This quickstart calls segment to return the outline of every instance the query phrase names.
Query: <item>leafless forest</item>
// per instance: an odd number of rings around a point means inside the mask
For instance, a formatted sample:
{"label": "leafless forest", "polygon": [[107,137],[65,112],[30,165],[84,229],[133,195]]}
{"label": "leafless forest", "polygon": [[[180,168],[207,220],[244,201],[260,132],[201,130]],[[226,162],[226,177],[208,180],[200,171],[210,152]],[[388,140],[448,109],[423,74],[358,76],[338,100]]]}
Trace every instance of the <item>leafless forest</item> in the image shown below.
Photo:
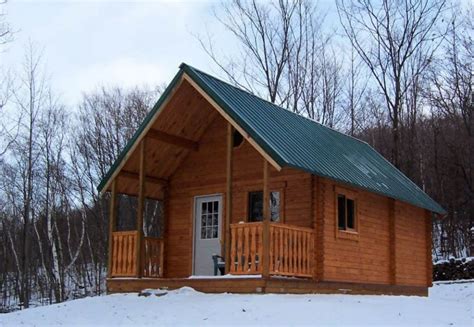
{"label": "leafless forest", "polygon": [[[329,126],[367,141],[444,207],[448,212],[445,217],[436,217],[433,229],[433,259],[473,255],[470,231],[473,225],[474,201],[474,103],[473,84],[474,38],[473,7],[466,4],[442,0],[338,1],[331,15],[312,1],[284,0],[269,2],[232,0],[215,7],[215,17],[238,46],[239,51],[228,53],[213,41],[212,34],[195,36],[203,50],[218,67],[223,78],[270,101]],[[0,67],[4,73],[0,78],[0,287],[1,294],[0,312],[104,293],[107,259],[108,196],[99,196],[96,186],[158,98],[162,88],[148,89],[100,88],[83,96],[81,101],[73,108],[66,107],[51,85],[38,46],[26,47],[23,67]],[[6,4],[0,1],[0,48],[15,40],[13,30],[1,8]],[[134,206],[133,199],[122,198],[120,209],[125,212]],[[160,203],[148,208],[151,216],[159,216]]]}

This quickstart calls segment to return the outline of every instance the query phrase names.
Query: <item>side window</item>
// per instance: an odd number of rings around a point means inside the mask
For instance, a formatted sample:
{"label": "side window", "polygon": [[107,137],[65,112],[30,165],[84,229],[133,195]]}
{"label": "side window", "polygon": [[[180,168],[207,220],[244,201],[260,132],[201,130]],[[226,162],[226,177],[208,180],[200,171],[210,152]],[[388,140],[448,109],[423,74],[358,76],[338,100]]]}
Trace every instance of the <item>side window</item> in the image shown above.
{"label": "side window", "polygon": [[338,230],[356,230],[356,203],[354,199],[350,198],[343,194],[337,194],[337,208]]}
{"label": "side window", "polygon": [[275,222],[279,222],[280,220],[280,192],[272,192],[274,191],[270,192],[270,207],[271,221]]}
{"label": "side window", "polygon": [[[263,191],[255,191],[253,192],[249,192],[248,205],[248,218],[247,216],[249,222],[255,222],[263,220]],[[270,194],[270,209],[271,221],[276,222],[280,221],[280,202],[281,198],[280,193],[281,192],[273,191]]]}
{"label": "side window", "polygon": [[261,191],[257,191],[255,192],[249,192],[248,207],[248,217],[247,217],[249,222],[253,222],[262,221],[263,219],[263,192]]}

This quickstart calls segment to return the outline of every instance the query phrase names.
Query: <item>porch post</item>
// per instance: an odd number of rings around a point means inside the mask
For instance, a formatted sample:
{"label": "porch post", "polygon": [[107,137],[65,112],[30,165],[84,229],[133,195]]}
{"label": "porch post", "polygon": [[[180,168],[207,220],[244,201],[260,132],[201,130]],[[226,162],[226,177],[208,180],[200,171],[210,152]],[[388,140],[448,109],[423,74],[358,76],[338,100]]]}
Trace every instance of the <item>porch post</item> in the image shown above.
{"label": "porch post", "polygon": [[227,125],[227,147],[226,170],[226,192],[225,199],[226,201],[225,206],[226,210],[224,228],[225,232],[224,237],[224,247],[225,269],[226,274],[228,274],[230,270],[230,264],[232,259],[230,257],[231,250],[230,247],[230,236],[231,238],[230,228],[232,209],[232,171],[233,167],[232,165],[233,143],[233,127],[229,122]]}
{"label": "porch post", "polygon": [[142,250],[143,228],[144,203],[145,197],[145,178],[146,174],[145,169],[145,138],[140,142],[139,173],[139,194],[138,199],[137,222],[137,229],[136,248],[135,246],[136,254],[136,277],[141,277],[142,273],[142,256],[141,254]]}
{"label": "porch post", "polygon": [[163,242],[161,254],[161,277],[166,276],[167,272],[167,267],[168,235],[168,223],[169,201],[169,186],[167,183],[164,187],[163,192],[163,231],[162,236]]}
{"label": "porch post", "polygon": [[263,173],[263,259],[263,263],[262,276],[267,278],[270,274],[269,270],[270,262],[270,254],[269,256],[270,248],[270,210],[269,206],[270,198],[268,181],[269,177],[269,168],[268,161],[264,158]]}
{"label": "porch post", "polygon": [[113,253],[113,232],[115,231],[116,221],[116,179],[112,180],[111,193],[110,201],[109,218],[109,236],[108,253],[108,257],[107,276],[109,279],[112,275]]}

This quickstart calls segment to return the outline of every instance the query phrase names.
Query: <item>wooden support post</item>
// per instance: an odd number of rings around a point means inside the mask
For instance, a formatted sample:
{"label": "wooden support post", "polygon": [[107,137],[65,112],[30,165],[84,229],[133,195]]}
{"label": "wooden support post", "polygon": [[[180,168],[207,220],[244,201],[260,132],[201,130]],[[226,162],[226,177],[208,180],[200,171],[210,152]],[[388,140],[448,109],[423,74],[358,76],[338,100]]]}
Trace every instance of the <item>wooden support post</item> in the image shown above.
{"label": "wooden support post", "polygon": [[310,208],[310,215],[311,219],[314,238],[313,239],[313,243],[309,248],[312,249],[312,253],[309,253],[310,258],[312,258],[312,267],[311,267],[313,275],[312,278],[313,280],[317,280],[317,267],[319,263],[317,261],[318,257],[317,252],[317,235],[316,231],[317,225],[316,218],[317,220],[316,207],[316,203],[317,196],[316,189],[316,185],[317,179],[315,183],[316,176],[311,173],[310,188],[311,199]]}
{"label": "wooden support post", "polygon": [[107,275],[109,279],[112,275],[113,253],[113,232],[115,231],[116,223],[116,178],[112,182],[110,202],[109,217],[109,235],[108,258]]}
{"label": "wooden support post", "polygon": [[162,238],[163,240],[162,263],[161,271],[163,275],[159,277],[163,277],[167,276],[167,264],[168,242],[168,238],[169,234],[168,229],[168,225],[169,203],[169,185],[165,185],[163,191],[163,226],[162,224],[163,230]]}
{"label": "wooden support post", "polygon": [[145,157],[145,150],[146,146],[145,141],[147,139],[143,139],[140,144],[139,171],[139,194],[138,199],[137,222],[137,234],[135,252],[136,250],[136,277],[141,277],[142,273],[142,258],[141,251],[142,253],[143,226],[143,222],[145,199],[145,185],[146,187],[145,178],[146,174]]}
{"label": "wooden support post", "polygon": [[227,147],[226,170],[226,193],[225,197],[226,201],[225,207],[226,209],[224,229],[225,230],[224,237],[224,251],[223,255],[225,259],[225,271],[227,275],[230,270],[230,264],[232,260],[230,253],[231,253],[231,234],[230,229],[232,209],[232,171],[233,167],[232,165],[233,143],[233,133],[234,131],[232,126],[229,122],[227,125]]}
{"label": "wooden support post", "polygon": [[433,276],[432,245],[432,214],[430,211],[426,210],[425,216],[426,222],[425,220],[426,234],[426,271],[427,287],[432,287]]}
{"label": "wooden support post", "polygon": [[264,278],[269,277],[270,273],[269,270],[270,262],[270,257],[269,253],[270,249],[270,209],[269,178],[269,168],[268,161],[264,158],[263,173],[263,256],[262,254],[263,264],[262,275]]}
{"label": "wooden support post", "polygon": [[317,176],[316,179],[316,229],[315,233],[316,267],[316,280],[320,281],[324,280],[324,262],[325,260],[324,249],[325,241],[324,243],[325,220],[325,209],[326,185],[321,177]]}
{"label": "wooden support post", "polygon": [[395,222],[396,214],[396,201],[393,199],[389,199],[389,241],[390,239],[389,248],[389,263],[390,285],[396,285],[397,281],[396,280],[396,220]]}

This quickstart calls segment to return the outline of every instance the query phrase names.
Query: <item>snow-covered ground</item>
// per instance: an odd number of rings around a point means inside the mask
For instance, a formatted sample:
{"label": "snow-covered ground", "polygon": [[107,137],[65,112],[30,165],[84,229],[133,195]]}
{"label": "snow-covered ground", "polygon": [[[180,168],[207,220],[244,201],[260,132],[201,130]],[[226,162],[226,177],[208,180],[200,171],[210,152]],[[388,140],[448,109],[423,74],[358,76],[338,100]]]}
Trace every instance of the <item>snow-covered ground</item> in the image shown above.
{"label": "snow-covered ground", "polygon": [[128,325],[132,326],[149,325],[159,326],[194,325],[287,325],[337,325],[341,326],[356,325],[370,325],[385,326],[389,325],[418,326],[422,325],[473,326],[473,290],[474,282],[451,284],[439,284],[430,289],[429,297],[330,295],[271,295],[203,294],[188,288],[183,288],[159,297],[155,295],[145,297],[132,293],[94,297],[0,315],[0,326],[20,325],[24,326],[79,325]]}

